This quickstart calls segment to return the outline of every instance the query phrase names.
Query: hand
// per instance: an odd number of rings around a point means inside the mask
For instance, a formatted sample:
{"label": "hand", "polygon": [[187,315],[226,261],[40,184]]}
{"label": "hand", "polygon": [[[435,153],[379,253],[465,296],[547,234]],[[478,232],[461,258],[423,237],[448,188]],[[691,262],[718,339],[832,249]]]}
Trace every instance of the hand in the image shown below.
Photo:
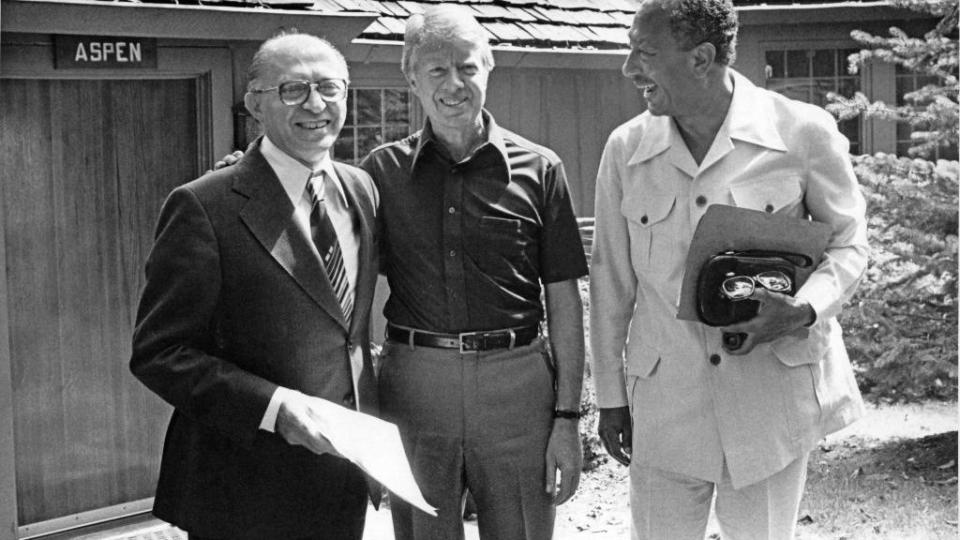
{"label": "hand", "polygon": [[311,398],[300,393],[293,393],[282,398],[276,421],[275,432],[285,439],[291,445],[304,447],[316,454],[330,454],[337,457],[342,457],[325,437],[320,432],[317,421],[318,413],[311,405]]}
{"label": "hand", "polygon": [[234,164],[243,156],[243,151],[237,150],[232,153],[225,156],[218,161],[214,165],[214,170],[218,170],[225,167],[230,166]]}
{"label": "hand", "polygon": [[611,457],[624,466],[629,466],[632,452],[632,421],[628,406],[612,408],[599,408],[598,434],[606,450]]}
{"label": "hand", "polygon": [[744,355],[748,353],[757,345],[775,340],[815,321],[816,314],[811,306],[806,302],[784,294],[770,291],[757,287],[750,299],[758,301],[760,305],[757,315],[753,318],[747,321],[721,328],[723,332],[736,333],[743,333],[747,336],[740,347],[734,350],[724,349],[731,355]]}
{"label": "hand", "polygon": [[[578,485],[583,462],[583,452],[579,437],[578,422],[574,419],[555,419],[546,450],[546,493],[552,497],[555,505],[564,504],[574,493]],[[558,469],[560,473],[560,480],[558,488],[556,480]]]}

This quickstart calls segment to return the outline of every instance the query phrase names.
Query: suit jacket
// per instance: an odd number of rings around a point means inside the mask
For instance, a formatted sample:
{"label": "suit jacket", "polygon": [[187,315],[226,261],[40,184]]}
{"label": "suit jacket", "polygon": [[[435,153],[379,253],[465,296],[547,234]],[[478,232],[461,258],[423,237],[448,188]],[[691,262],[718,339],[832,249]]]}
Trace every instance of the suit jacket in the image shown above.
{"label": "suit jacket", "polygon": [[[606,146],[597,177],[596,222],[591,271],[591,337],[594,381],[600,407],[633,406],[634,431],[633,460],[653,467],[718,482],[725,464],[736,489],[768,477],[811,450],[819,439],[862,416],[863,406],[835,316],[854,291],[868,261],[865,208],[849,158],[848,143],[827,111],[757,87],[733,71],[735,86],[727,116],[705,158],[696,164],[672,118],[644,113],[613,131]],[[832,229],[823,261],[795,295],[814,307],[818,318],[806,337],[787,336],[760,345],[744,356],[727,355],[721,348],[721,329],[676,318],[685,260],[695,228],[710,204],[725,204],[827,223]]]}
{"label": "suit jacket", "polygon": [[175,189],[164,203],[146,269],[146,283],[138,310],[130,367],[135,376],[175,408],[166,436],[154,508],[155,515],[198,535],[224,537],[296,537],[323,530],[345,502],[344,490],[356,488],[359,471],[344,459],[315,455],[257,427],[278,384],[353,408],[357,396],[361,410],[373,412],[377,409],[369,346],[369,316],[377,272],[377,248],[374,228],[377,194],[369,176],[358,168],[334,163],[357,221],[360,246],[354,315],[348,328],[327,276],[307,234],[294,221],[294,208],[256,142],[236,165],[209,174]]}

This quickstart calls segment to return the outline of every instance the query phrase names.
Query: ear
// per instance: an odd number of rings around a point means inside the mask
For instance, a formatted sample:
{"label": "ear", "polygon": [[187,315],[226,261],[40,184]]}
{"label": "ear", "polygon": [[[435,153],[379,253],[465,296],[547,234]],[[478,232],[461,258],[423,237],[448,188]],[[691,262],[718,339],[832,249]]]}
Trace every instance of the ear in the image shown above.
{"label": "ear", "polygon": [[260,108],[260,103],[259,96],[251,92],[247,92],[244,96],[244,103],[247,110],[250,114],[252,116],[259,121],[261,120],[262,112]]}
{"label": "ear", "polygon": [[698,45],[691,50],[691,65],[694,72],[698,77],[705,77],[713,65],[716,58],[716,47],[711,43],[705,42]]}

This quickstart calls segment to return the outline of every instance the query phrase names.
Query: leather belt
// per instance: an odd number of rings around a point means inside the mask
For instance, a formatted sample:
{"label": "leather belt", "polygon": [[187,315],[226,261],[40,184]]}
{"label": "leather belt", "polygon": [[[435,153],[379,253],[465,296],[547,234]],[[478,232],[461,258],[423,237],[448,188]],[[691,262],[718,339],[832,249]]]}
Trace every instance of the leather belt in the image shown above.
{"label": "leather belt", "polygon": [[386,333],[388,338],[397,342],[426,347],[452,349],[458,349],[461,353],[466,352],[482,351],[528,345],[539,336],[539,325],[534,325],[509,329],[451,334],[437,333],[395,326],[388,323]]}

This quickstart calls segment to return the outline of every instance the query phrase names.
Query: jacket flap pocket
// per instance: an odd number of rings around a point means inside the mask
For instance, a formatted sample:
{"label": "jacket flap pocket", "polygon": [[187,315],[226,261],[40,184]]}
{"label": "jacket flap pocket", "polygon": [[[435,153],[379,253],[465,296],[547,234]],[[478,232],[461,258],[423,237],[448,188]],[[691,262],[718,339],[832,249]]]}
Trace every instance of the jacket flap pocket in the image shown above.
{"label": "jacket flap pocket", "polygon": [[776,212],[798,201],[802,196],[800,177],[794,176],[786,176],[784,177],[765,177],[758,179],[734,183],[730,187],[733,198],[737,206],[771,213]]}
{"label": "jacket flap pocket", "polygon": [[654,375],[661,359],[659,352],[649,347],[641,345],[632,345],[628,344],[626,368],[626,375],[642,378],[648,378]]}
{"label": "jacket flap pocket", "polygon": [[625,196],[621,204],[621,213],[633,223],[642,227],[649,227],[664,220],[670,213],[674,207],[676,196],[672,194],[645,193],[639,196]]}

